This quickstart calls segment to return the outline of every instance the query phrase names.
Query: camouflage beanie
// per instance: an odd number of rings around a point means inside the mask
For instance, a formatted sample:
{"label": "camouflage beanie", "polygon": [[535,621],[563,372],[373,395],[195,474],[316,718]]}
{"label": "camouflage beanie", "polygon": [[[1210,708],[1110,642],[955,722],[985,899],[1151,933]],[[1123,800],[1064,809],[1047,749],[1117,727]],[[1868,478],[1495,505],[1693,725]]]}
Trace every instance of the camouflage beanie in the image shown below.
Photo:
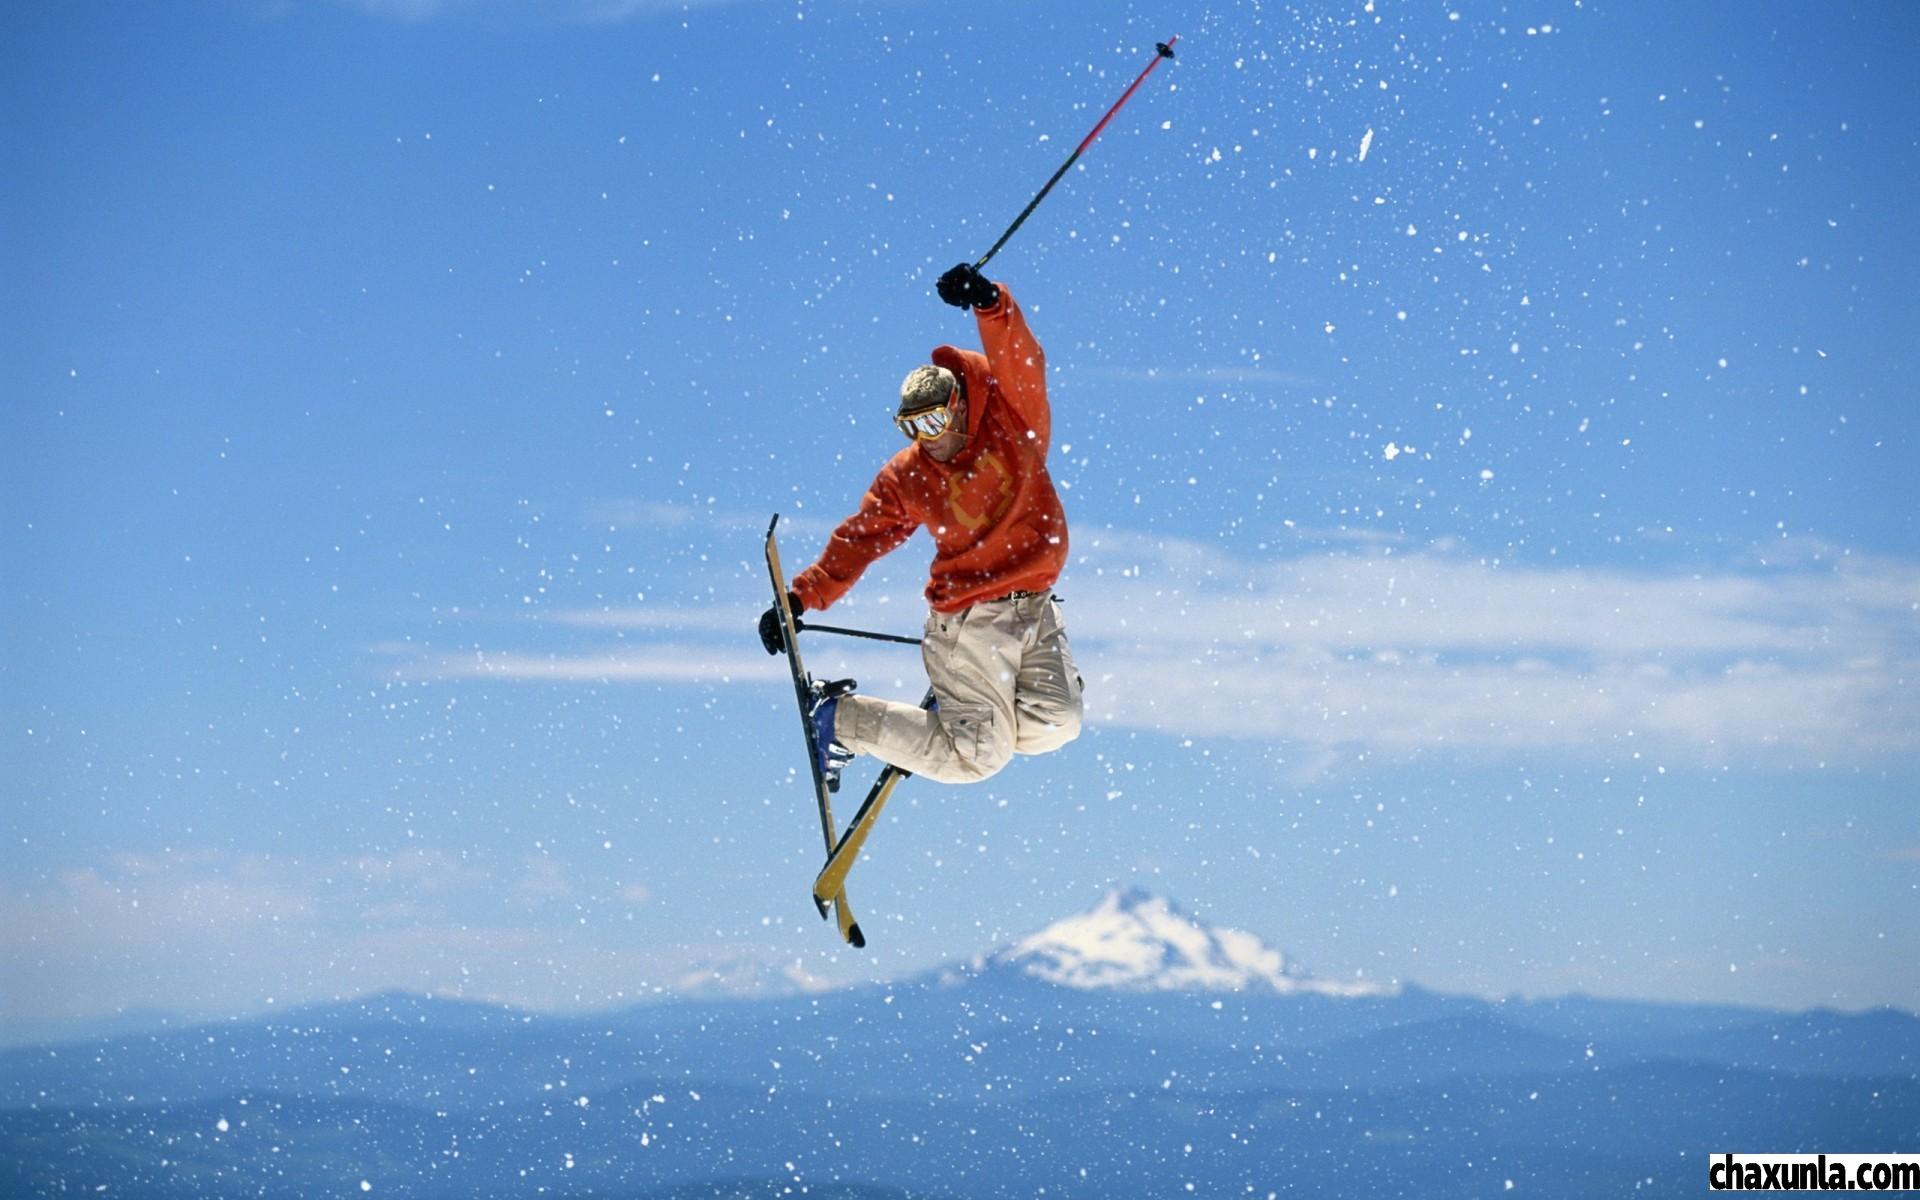
{"label": "camouflage beanie", "polygon": [[959,384],[955,376],[949,369],[929,364],[917,367],[906,376],[901,386],[899,406],[896,415],[905,416],[946,405]]}

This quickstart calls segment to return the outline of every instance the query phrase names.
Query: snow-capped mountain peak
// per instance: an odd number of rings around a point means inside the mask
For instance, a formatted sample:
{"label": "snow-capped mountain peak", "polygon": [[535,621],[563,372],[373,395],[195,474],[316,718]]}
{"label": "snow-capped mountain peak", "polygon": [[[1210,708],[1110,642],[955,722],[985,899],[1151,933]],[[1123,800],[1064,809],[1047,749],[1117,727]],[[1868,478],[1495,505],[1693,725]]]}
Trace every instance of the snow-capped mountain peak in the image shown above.
{"label": "snow-capped mountain peak", "polygon": [[1112,889],[1092,910],[1057,922],[991,955],[987,965],[1074,988],[1137,991],[1255,991],[1349,995],[1382,995],[1392,989],[1369,983],[1338,983],[1313,978],[1252,932],[1210,926],[1180,911],[1171,901],[1140,888]]}

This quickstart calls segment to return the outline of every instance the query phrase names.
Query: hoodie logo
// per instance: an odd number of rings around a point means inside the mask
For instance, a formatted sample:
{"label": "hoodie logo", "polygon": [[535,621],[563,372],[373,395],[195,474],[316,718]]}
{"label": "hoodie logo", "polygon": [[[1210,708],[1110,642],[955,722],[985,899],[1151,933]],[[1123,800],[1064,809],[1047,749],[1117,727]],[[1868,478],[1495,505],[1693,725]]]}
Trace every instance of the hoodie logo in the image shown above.
{"label": "hoodie logo", "polygon": [[994,452],[984,450],[967,473],[950,477],[948,487],[948,505],[956,521],[969,531],[976,532],[1002,517],[1012,505],[1014,495],[1013,474]]}

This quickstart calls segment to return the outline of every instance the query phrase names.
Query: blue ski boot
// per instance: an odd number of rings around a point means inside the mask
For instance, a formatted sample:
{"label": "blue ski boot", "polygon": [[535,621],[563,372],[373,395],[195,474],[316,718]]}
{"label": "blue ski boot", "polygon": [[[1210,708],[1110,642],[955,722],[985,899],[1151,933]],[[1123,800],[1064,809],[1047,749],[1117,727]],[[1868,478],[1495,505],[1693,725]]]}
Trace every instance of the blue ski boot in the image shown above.
{"label": "blue ski boot", "polygon": [[839,697],[853,693],[857,685],[852,678],[832,681],[815,681],[812,685],[813,699],[808,713],[814,729],[820,772],[830,792],[838,792],[841,770],[855,758],[855,752],[841,744],[835,736],[835,720]]}

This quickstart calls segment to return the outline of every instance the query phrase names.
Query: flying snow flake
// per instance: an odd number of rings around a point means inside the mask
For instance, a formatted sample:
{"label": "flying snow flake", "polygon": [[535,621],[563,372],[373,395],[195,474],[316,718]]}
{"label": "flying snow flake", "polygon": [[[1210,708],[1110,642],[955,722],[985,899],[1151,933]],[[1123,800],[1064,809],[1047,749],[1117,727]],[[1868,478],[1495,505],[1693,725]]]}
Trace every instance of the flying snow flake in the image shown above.
{"label": "flying snow flake", "polygon": [[1365,132],[1359,146],[1358,159],[1362,163],[1367,159],[1374,136],[1374,130],[1369,127]]}
{"label": "flying snow flake", "polygon": [[1494,477],[1494,472],[1488,468],[1483,468],[1479,473],[1479,477],[1483,482],[1492,480]]}
{"label": "flying snow flake", "polygon": [[1383,449],[1383,457],[1389,461],[1396,459],[1402,452],[1401,448],[1395,443],[1390,441]]}

